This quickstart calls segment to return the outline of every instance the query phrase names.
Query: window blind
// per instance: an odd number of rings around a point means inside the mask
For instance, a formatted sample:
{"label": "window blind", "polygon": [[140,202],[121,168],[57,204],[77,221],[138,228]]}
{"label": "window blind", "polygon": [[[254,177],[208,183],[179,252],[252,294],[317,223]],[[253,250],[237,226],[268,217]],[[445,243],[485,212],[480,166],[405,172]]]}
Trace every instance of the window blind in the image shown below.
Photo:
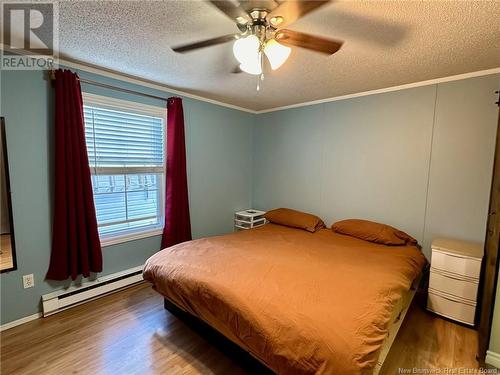
{"label": "window blind", "polygon": [[163,205],[164,141],[164,118],[106,108],[96,105],[84,105],[84,113],[85,133],[89,162],[91,168],[94,199],[99,229],[101,236],[119,236],[158,228],[162,225]]}
{"label": "window blind", "polygon": [[163,118],[148,116],[133,113],[107,109],[93,106],[84,106],[85,133],[88,150],[89,161],[92,168],[113,168],[136,167],[145,171],[151,171],[158,168],[163,169],[163,151],[164,147],[163,136]]}

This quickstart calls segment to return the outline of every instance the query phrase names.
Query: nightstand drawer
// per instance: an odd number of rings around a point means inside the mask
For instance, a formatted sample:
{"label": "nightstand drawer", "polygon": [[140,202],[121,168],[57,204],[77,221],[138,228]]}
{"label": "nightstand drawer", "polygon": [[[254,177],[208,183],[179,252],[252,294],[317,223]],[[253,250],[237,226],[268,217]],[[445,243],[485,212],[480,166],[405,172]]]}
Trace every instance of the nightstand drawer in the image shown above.
{"label": "nightstand drawer", "polygon": [[429,286],[432,289],[444,292],[456,296],[473,301],[476,301],[478,286],[478,281],[467,280],[460,276],[442,273],[438,270],[431,268]]}
{"label": "nightstand drawer", "polygon": [[432,249],[432,258],[431,263],[433,268],[451,273],[465,276],[476,279],[480,279],[479,278],[481,267],[481,260],[476,258],[472,258],[464,257],[458,255],[454,255],[446,253]]}
{"label": "nightstand drawer", "polygon": [[[236,213],[234,219],[239,221],[246,222],[252,222],[265,220],[263,214],[261,214],[254,216],[246,216]],[[250,211],[252,213],[256,211]]]}
{"label": "nightstand drawer", "polygon": [[234,222],[236,227],[243,229],[249,229],[260,226],[266,224],[266,219],[264,218],[261,219],[253,221],[255,222],[250,222],[238,220],[235,219]]}
{"label": "nightstand drawer", "polygon": [[474,325],[474,322],[476,306],[459,300],[456,300],[450,296],[445,295],[433,290],[429,289],[427,307],[429,310],[441,315],[466,324]]}
{"label": "nightstand drawer", "polygon": [[265,212],[263,211],[251,209],[235,212],[234,217],[234,227],[235,231],[246,230],[251,229],[265,225],[267,221],[264,216]]}

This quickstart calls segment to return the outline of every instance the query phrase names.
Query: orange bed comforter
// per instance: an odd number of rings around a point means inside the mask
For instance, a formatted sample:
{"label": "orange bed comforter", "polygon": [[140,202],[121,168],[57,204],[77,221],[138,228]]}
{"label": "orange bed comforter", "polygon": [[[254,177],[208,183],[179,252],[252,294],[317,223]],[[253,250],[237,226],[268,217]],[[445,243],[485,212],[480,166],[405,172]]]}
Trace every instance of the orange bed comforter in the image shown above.
{"label": "orange bed comforter", "polygon": [[313,233],[272,224],[251,230],[186,242],[163,250],[151,257],[145,265],[144,278],[153,284],[154,288],[181,308],[203,320],[259,359],[278,374],[367,374],[372,372],[387,331],[393,308],[418,275],[425,263],[425,258],[416,247],[392,247],[371,243],[323,229]]}

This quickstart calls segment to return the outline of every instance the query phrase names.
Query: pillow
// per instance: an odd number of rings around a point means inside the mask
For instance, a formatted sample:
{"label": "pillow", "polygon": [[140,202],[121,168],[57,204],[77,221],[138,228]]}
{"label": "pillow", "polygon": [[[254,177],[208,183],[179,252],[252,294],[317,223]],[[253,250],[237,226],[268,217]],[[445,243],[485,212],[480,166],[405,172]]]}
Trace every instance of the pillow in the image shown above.
{"label": "pillow", "polygon": [[412,246],[417,244],[416,240],[408,234],[388,225],[378,223],[370,221],[357,219],[349,219],[336,222],[332,226],[332,230],[335,232],[355,237],[364,240],[381,244],[399,246],[404,245],[408,245]]}
{"label": "pillow", "polygon": [[273,223],[291,227],[303,229],[313,233],[319,229],[325,228],[323,221],[318,217],[314,215],[286,208],[280,208],[269,211],[264,215],[266,219]]}

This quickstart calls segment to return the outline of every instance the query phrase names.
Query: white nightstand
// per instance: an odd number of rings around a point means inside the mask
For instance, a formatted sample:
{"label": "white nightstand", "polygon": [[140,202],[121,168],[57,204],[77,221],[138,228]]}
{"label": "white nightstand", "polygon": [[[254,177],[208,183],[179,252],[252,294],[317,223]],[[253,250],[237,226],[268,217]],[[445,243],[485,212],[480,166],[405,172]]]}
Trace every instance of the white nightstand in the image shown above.
{"label": "white nightstand", "polygon": [[476,243],[446,239],[437,239],[432,242],[432,255],[427,306],[428,310],[457,321],[471,325],[474,325],[482,258],[484,250],[480,244]]}
{"label": "white nightstand", "polygon": [[245,230],[250,229],[261,226],[267,223],[267,221],[264,217],[265,211],[256,210],[252,209],[248,209],[243,211],[239,211],[234,214],[234,226],[236,231],[241,230]]}

